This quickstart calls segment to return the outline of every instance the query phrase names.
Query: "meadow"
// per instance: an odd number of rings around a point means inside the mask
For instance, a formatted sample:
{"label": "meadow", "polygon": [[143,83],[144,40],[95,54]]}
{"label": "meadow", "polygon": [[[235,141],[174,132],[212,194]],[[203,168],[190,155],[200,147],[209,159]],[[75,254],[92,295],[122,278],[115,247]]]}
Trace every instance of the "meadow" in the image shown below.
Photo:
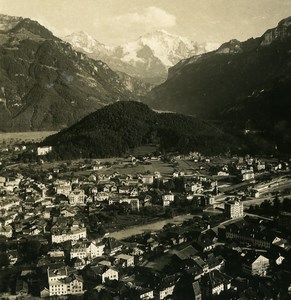
{"label": "meadow", "polygon": [[41,141],[48,136],[56,133],[56,131],[38,131],[36,132],[14,132],[10,133],[4,132],[0,132],[0,143],[4,142],[7,144],[13,143],[30,142],[39,142]]}

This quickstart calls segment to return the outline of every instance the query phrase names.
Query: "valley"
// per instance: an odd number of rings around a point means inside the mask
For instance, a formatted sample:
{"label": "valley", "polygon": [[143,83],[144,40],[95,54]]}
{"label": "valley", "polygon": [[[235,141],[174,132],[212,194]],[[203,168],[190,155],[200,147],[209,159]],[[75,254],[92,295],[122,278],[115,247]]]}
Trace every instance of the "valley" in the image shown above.
{"label": "valley", "polygon": [[0,5],[7,1],[4,12],[19,12],[20,17],[0,14],[0,299],[133,300],[143,299],[164,300],[218,300],[289,299],[291,294],[291,118],[291,17],[286,17],[290,5],[284,0],[274,7],[269,0],[263,6],[249,0],[239,2],[223,0],[218,2],[181,0],[181,4],[159,1],[160,8],[141,1],[99,1],[38,1],[0,0]]}

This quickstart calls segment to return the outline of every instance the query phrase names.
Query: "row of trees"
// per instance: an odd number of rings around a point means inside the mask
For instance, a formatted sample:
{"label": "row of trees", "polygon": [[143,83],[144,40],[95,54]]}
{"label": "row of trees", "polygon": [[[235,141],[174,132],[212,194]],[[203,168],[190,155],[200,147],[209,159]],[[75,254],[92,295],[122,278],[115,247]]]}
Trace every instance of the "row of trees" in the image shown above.
{"label": "row of trees", "polygon": [[254,205],[256,206],[251,205],[249,208],[249,212],[252,213],[262,213],[266,215],[277,216],[279,215],[280,211],[284,211],[291,212],[291,199],[287,198],[283,198],[282,203],[277,195],[273,200],[266,200],[259,205]]}

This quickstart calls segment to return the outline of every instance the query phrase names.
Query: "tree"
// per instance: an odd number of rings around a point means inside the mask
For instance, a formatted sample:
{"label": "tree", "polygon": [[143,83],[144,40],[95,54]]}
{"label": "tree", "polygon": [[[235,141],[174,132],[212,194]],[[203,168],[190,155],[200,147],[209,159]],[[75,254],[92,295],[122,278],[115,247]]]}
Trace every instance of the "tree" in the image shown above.
{"label": "tree", "polygon": [[101,298],[99,296],[99,292],[98,294],[97,290],[89,289],[91,290],[89,290],[84,293],[84,300],[100,300]]}
{"label": "tree", "polygon": [[166,208],[165,213],[165,217],[168,218],[174,218],[175,215],[174,210],[173,208],[168,208],[170,207]]}
{"label": "tree", "polygon": [[30,240],[26,243],[24,251],[25,257],[28,261],[35,261],[39,257],[40,253],[41,244],[40,243],[38,240]]}
{"label": "tree", "polygon": [[281,203],[278,195],[276,195],[273,201],[273,210],[275,215],[278,215],[280,211],[281,207]]}
{"label": "tree", "polygon": [[5,253],[0,253],[0,267],[7,267],[9,264],[9,259],[7,254]]}
{"label": "tree", "polygon": [[260,206],[260,207],[263,211],[264,213],[268,214],[272,211],[272,207],[271,202],[270,200],[264,200]]}
{"label": "tree", "polygon": [[103,226],[99,226],[98,229],[98,234],[102,236],[104,236],[106,232]]}
{"label": "tree", "polygon": [[288,198],[284,198],[282,204],[282,209],[289,212],[291,211],[291,199]]}

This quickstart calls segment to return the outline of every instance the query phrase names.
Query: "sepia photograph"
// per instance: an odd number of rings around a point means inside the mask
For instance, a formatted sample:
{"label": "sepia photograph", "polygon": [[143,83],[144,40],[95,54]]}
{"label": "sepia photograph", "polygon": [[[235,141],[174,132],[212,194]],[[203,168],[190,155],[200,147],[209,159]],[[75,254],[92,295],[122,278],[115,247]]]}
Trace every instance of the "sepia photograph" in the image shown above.
{"label": "sepia photograph", "polygon": [[291,0],[0,0],[0,300],[289,300],[291,294]]}

